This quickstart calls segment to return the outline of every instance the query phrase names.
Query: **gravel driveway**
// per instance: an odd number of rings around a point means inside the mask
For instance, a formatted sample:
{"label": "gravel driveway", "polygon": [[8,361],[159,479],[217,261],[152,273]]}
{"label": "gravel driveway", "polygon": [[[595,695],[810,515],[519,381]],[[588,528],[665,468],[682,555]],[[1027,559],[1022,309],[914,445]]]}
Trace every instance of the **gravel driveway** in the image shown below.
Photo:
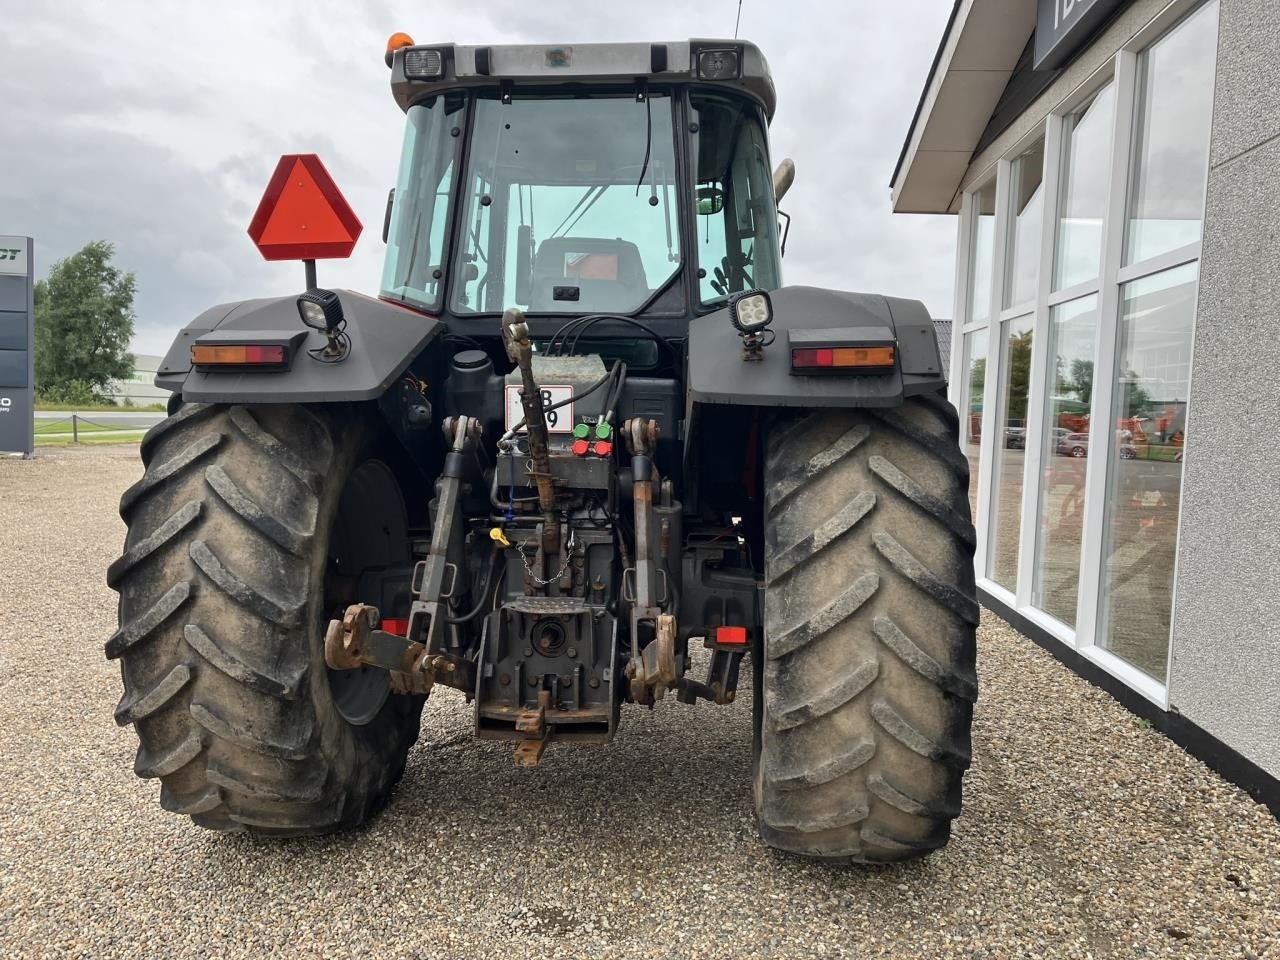
{"label": "gravel driveway", "polygon": [[0,458],[0,956],[648,957],[1280,957],[1280,824],[1258,805],[996,619],[986,615],[979,638],[981,687],[964,813],[947,849],[922,862],[886,868],[834,869],[770,854],[754,835],[749,791],[750,697],[727,709],[662,702],[653,713],[627,709],[616,742],[598,750],[550,746],[539,769],[515,769],[509,745],[472,742],[461,698],[446,690],[427,704],[421,740],[388,810],[364,831],[336,838],[278,842],[214,835],[158,808],[156,784],[133,777],[134,734],[110,718],[120,690],[117,665],[103,660],[102,643],[114,627],[115,596],[104,585],[104,571],[123,543],[117,497],[139,474],[135,447],[53,451],[30,463]]}

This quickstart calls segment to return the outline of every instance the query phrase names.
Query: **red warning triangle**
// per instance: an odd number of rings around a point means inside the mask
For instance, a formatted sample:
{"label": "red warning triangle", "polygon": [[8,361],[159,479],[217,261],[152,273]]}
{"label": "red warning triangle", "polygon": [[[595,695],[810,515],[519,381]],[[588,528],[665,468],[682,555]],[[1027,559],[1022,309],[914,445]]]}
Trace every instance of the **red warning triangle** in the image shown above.
{"label": "red warning triangle", "polygon": [[362,230],[362,225],[316,154],[281,156],[247,232],[266,260],[340,258],[349,256]]}

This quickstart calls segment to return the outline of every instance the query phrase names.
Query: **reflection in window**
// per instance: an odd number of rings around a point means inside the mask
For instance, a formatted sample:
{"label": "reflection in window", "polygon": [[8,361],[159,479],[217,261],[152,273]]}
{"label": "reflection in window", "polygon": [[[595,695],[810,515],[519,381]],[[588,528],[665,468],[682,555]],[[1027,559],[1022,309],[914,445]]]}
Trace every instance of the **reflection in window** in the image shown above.
{"label": "reflection in window", "polygon": [[1005,283],[1004,304],[1006,308],[1025,303],[1035,298],[1041,248],[1041,232],[1043,205],[1043,191],[1042,186],[1044,159],[1042,141],[1015,160],[1012,166],[1011,191],[1013,214],[1010,232],[1008,267]]}
{"label": "reflection in window", "polygon": [[1114,453],[1108,475],[1107,510],[1103,563],[1101,645],[1160,681],[1165,681],[1185,433],[1185,421],[1198,264],[1189,264],[1126,284],[1122,289],[1122,312],[1112,421],[1108,423]]}
{"label": "reflection in window", "polygon": [[999,434],[993,479],[995,490],[995,513],[988,566],[991,579],[1013,592],[1016,588],[1024,463],[1025,457],[1027,407],[1032,354],[1033,316],[1027,315],[1002,324]]}
{"label": "reflection in window", "polygon": [[982,329],[965,335],[964,342],[966,368],[965,372],[966,386],[961,428],[965,452],[969,462],[970,473],[969,488],[971,515],[977,524],[977,494],[979,486],[981,428],[988,344],[988,330]]}
{"label": "reflection in window", "polygon": [[1214,84],[1218,4],[1213,2],[1204,5],[1144,52],[1139,65],[1139,103],[1132,186],[1129,203],[1125,264],[1135,263],[1200,240]]}
{"label": "reflection in window", "polygon": [[1111,131],[1114,108],[1114,85],[1108,84],[1086,105],[1064,119],[1061,190],[1053,289],[1059,290],[1092,280],[1099,275],[1103,220],[1107,194]]}
{"label": "reflection in window", "polygon": [[1047,348],[1049,352],[1051,393],[1046,405],[1041,447],[1043,468],[1039,498],[1039,532],[1032,589],[1032,604],[1069,626],[1075,626],[1082,543],[1085,482],[1088,459],[1088,431],[1092,404],[1094,356],[1098,330],[1097,295],[1091,295],[1053,307],[1050,313]]}
{"label": "reflection in window", "polygon": [[969,291],[969,309],[968,322],[980,322],[989,319],[992,293],[992,273],[994,249],[995,209],[996,185],[992,182],[973,195],[975,211],[974,242],[971,263]]}

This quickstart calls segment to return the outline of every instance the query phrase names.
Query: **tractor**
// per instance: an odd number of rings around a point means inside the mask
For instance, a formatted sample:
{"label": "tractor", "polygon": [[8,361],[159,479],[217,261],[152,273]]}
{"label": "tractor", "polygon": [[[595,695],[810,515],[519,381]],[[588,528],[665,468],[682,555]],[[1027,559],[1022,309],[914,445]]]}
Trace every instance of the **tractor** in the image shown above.
{"label": "tractor", "polygon": [[378,296],[325,288],[216,306],[186,325],[162,362],[155,383],[172,392],[167,415],[140,444],[144,473],[120,501],[128,538],[106,579],[119,594],[119,625],[105,652],[121,662],[124,692],[114,717],[137,731],[136,774],[160,780],[160,805],[209,829],[282,837],[350,829],[375,815],[403,774],[429,694],[464,697],[476,737],[513,743],[514,762],[535,769],[546,751],[610,743],[632,709],[713,709],[734,702],[741,677],[751,685],[754,810],[765,845],[815,859],[883,863],[924,855],[947,843],[969,761],[977,617],[967,471],[930,316],[919,301],[782,284],[787,217],[777,209],[795,174],[789,159],[771,170],[767,134],[777,98],[767,63],[756,45],[738,40],[556,45],[423,45],[397,34],[387,48],[392,93],[407,119],[398,177],[384,216],[385,267]]}

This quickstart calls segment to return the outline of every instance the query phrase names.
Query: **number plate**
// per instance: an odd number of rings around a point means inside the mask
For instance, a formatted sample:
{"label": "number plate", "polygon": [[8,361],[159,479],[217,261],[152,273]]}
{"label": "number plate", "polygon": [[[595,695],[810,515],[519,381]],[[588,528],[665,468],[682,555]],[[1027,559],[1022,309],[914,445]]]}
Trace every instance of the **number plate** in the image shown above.
{"label": "number plate", "polygon": [[[574,425],[574,388],[570,385],[542,385],[541,391],[544,408],[567,401],[565,405],[547,413],[548,432],[564,434],[571,433]],[[516,385],[507,385],[505,389],[506,403],[506,429],[509,430],[524,419],[524,412],[519,393],[521,388]]]}

